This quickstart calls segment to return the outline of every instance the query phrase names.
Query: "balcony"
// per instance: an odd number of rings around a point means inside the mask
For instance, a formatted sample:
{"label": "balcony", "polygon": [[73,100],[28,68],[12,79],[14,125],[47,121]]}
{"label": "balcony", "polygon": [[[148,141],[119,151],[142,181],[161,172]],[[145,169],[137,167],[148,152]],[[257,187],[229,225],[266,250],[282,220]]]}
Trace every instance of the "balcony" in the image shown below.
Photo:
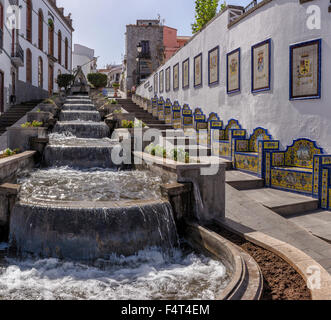
{"label": "balcony", "polygon": [[20,45],[17,43],[14,48],[13,52],[12,53],[12,61],[17,67],[21,67],[24,66],[24,52]]}

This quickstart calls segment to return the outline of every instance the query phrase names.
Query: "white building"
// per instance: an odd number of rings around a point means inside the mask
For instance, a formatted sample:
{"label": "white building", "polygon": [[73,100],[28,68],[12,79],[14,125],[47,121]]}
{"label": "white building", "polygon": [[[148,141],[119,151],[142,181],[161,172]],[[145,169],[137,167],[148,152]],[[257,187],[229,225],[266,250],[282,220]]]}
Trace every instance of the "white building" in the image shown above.
{"label": "white building", "polygon": [[[0,0],[0,25],[2,40],[2,48],[0,56],[0,112],[6,111],[11,104],[38,99],[44,98],[58,90],[56,83],[57,74],[71,72],[72,66],[72,34],[73,30],[71,16],[64,16],[64,8],[58,8],[55,0]],[[15,27],[11,28],[10,22],[15,21]]]}
{"label": "white building", "polygon": [[118,66],[113,66],[111,70],[108,75],[108,79],[109,87],[112,87],[113,83],[119,83],[120,81],[121,75],[123,71],[123,66],[121,65],[116,65]]}
{"label": "white building", "polygon": [[[233,118],[238,120],[250,135],[256,127],[263,127],[268,129],[273,138],[280,141],[283,148],[292,144],[295,139],[306,138],[316,141],[327,153],[331,153],[331,78],[330,74],[331,66],[331,9],[329,0],[264,0],[250,10],[230,5],[202,30],[193,36],[191,40],[153,74],[137,90],[137,94],[150,99],[155,95],[178,102],[181,106],[187,103],[194,110],[199,107],[208,116],[212,112],[216,112],[225,125]],[[318,39],[321,43],[321,71],[315,79],[320,88],[319,94],[301,98],[292,98],[290,88],[296,65],[291,63],[290,50],[295,45],[302,44]],[[270,38],[270,82],[267,89],[254,92],[252,86],[252,48],[256,45]],[[239,89],[231,93],[227,91],[227,55],[240,48]],[[210,84],[209,64],[209,54],[219,48],[219,72],[212,75],[218,80]],[[194,66],[201,61],[202,79],[198,79],[197,86],[194,81]],[[188,77],[183,82],[183,65],[187,68]],[[159,86],[158,79],[163,75],[163,86]],[[315,73],[317,69],[313,64],[311,70]],[[170,77],[166,77],[167,70],[170,71]],[[166,78],[170,83],[167,87]]]}
{"label": "white building", "polygon": [[79,66],[81,66],[86,78],[89,73],[96,73],[97,71],[97,58],[93,55],[95,55],[95,51],[94,50],[82,45],[78,44],[74,44],[73,59],[73,70],[74,70]]}

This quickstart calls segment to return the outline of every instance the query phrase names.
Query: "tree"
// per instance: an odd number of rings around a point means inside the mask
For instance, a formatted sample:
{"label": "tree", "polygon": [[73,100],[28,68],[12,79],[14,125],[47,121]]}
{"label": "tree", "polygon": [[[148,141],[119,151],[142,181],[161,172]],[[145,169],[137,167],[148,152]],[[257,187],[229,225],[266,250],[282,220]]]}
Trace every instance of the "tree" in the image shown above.
{"label": "tree", "polygon": [[[192,33],[196,33],[202,29],[210,20],[214,18],[217,13],[218,6],[219,4],[219,0],[196,0],[195,3],[195,9],[196,13],[195,17],[196,21],[192,24]],[[226,2],[224,2],[221,6],[221,10],[223,10],[226,6]]]}
{"label": "tree", "polygon": [[59,74],[57,78],[57,83],[60,89],[61,88],[65,88],[66,92],[68,88],[72,83],[74,79],[74,76],[71,74]]}
{"label": "tree", "polygon": [[103,88],[107,86],[108,79],[107,75],[100,73],[89,73],[87,77],[89,82],[96,88]]}

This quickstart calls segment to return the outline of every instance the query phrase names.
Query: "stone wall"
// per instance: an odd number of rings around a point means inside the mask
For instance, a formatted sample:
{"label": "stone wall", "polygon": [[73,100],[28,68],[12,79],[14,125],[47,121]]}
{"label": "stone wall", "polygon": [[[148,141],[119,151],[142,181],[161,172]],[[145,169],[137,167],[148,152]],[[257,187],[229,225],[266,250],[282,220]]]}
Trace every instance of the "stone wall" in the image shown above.
{"label": "stone wall", "polygon": [[148,26],[144,26],[128,25],[126,29],[126,54],[127,62],[126,71],[127,75],[125,93],[127,90],[131,90],[132,86],[136,85],[136,77],[134,77],[134,73],[137,69],[137,63],[136,59],[138,54],[137,50],[137,46],[140,42],[144,40],[149,41],[150,46],[151,60],[151,64],[152,70],[156,70],[160,65],[163,61],[163,54],[161,55],[159,54],[163,52],[163,27],[156,25]]}

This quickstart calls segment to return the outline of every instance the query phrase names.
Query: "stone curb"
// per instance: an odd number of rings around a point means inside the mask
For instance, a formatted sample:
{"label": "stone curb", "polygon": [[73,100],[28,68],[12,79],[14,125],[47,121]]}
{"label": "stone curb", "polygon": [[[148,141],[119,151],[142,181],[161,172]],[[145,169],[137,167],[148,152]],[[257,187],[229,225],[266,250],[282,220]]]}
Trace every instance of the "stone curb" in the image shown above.
{"label": "stone curb", "polygon": [[[310,277],[318,275],[314,272],[315,268],[320,271],[321,286],[320,289],[313,288],[309,288],[312,296],[312,300],[331,300],[331,277],[327,271],[318,263],[312,258],[300,250],[284,242],[271,237],[261,232],[245,232],[236,226],[232,225],[231,222],[217,220],[216,223],[230,231],[238,234],[254,244],[259,246],[275,254],[283,259],[288,263],[302,276],[306,283],[310,283]],[[308,268],[314,268],[311,270]]]}

